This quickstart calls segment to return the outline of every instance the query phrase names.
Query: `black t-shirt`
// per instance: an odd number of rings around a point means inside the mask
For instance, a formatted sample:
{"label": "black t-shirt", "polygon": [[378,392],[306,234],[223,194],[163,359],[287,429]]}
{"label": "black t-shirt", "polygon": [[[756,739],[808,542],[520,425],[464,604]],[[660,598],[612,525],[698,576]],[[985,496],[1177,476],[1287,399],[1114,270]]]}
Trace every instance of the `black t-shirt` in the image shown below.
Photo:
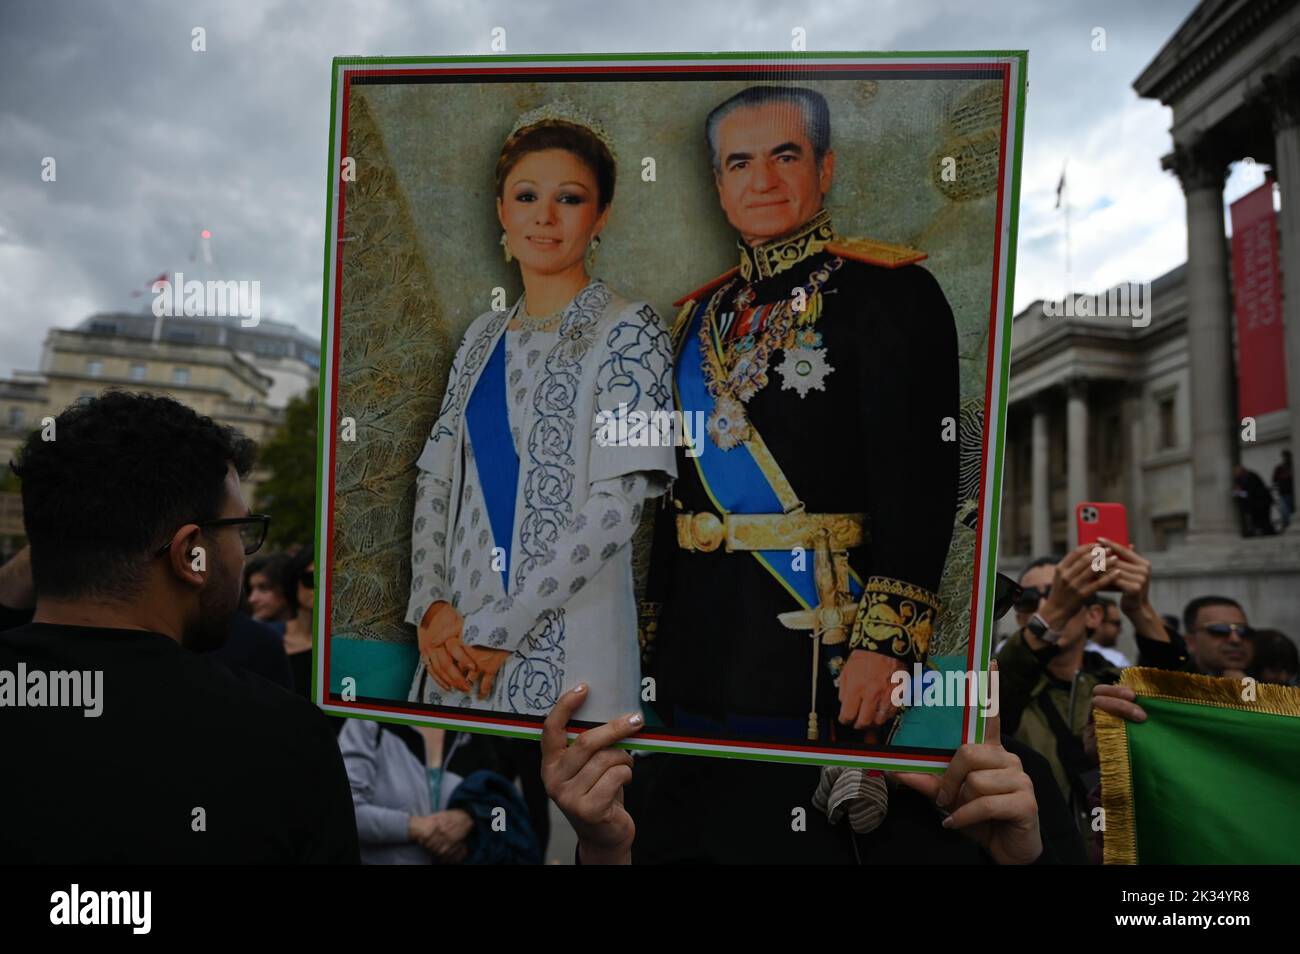
{"label": "black t-shirt", "polygon": [[[308,702],[254,675],[236,673],[218,661],[188,651],[164,635],[143,631],[32,623],[0,634],[0,680],[8,680],[10,697],[0,683],[0,760],[7,780],[0,787],[0,863],[355,863],[359,860],[355,818],[348,783],[334,733],[324,715]],[[83,707],[15,706],[12,691],[22,663],[31,686],[33,672],[100,672],[99,716],[86,718]]]}
{"label": "black t-shirt", "polygon": [[311,668],[313,652],[310,649],[287,655],[287,662],[291,677],[292,687],[296,694],[305,699],[310,699],[312,686],[311,682],[312,676]]}
{"label": "black t-shirt", "polygon": [[283,688],[292,691],[294,687],[289,660],[283,648],[283,636],[272,628],[241,613],[236,613],[231,619],[226,643],[212,651],[215,657],[233,669],[254,673]]}

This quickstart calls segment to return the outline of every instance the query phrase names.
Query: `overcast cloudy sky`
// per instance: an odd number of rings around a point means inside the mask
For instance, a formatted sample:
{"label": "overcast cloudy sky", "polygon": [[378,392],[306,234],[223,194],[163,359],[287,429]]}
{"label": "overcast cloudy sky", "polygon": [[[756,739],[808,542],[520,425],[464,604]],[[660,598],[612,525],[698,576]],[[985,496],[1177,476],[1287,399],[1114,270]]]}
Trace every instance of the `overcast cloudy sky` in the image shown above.
{"label": "overcast cloudy sky", "polygon": [[[259,277],[264,315],[293,322],[315,337],[319,327],[330,58],[337,54],[488,53],[492,27],[505,27],[511,53],[764,50],[789,48],[792,27],[805,28],[809,50],[1028,49],[1030,54],[1016,306],[1063,291],[1063,259],[1054,189],[1067,156],[1076,290],[1099,289],[1123,280],[1149,280],[1184,261],[1184,205],[1178,184],[1158,163],[1170,147],[1168,109],[1137,97],[1130,83],[1194,7],[1194,0],[1095,0],[1072,4],[1015,0],[856,0],[822,3],[673,0],[529,0],[525,2],[255,0],[237,2],[2,0],[0,21],[0,376],[38,366],[40,344],[49,327],[73,325],[94,310],[144,307],[150,298],[130,298],[160,272],[184,269],[204,227],[224,277]],[[56,157],[57,183],[41,182],[41,160]],[[1232,197],[1257,181],[1244,171],[1229,181]],[[207,53],[191,51],[191,29],[207,30]],[[1092,52],[1092,29],[1106,29],[1106,52]]]}

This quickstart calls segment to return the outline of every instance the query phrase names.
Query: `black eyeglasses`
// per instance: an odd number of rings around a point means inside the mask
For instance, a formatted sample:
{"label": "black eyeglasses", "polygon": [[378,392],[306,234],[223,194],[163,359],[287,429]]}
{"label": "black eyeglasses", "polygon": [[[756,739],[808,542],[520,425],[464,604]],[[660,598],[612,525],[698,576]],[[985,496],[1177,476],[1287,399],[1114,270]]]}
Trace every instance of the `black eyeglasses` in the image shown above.
{"label": "black eyeglasses", "polygon": [[1247,625],[1232,623],[1217,623],[1197,628],[1217,638],[1224,638],[1235,632],[1243,640],[1253,639],[1254,630]]}
{"label": "black eyeglasses", "polygon": [[1001,573],[997,573],[995,581],[994,614],[994,620],[998,620],[1005,616],[1013,606],[1020,605],[1024,602],[1024,595],[1026,591],[1014,580]]}
{"label": "black eyeglasses", "polygon": [[[216,519],[211,521],[195,522],[199,528],[214,527],[239,526],[245,556],[255,553],[264,543],[271,519],[269,514],[251,514],[245,517]],[[155,556],[160,556],[167,552],[171,545],[171,540],[156,551]]]}

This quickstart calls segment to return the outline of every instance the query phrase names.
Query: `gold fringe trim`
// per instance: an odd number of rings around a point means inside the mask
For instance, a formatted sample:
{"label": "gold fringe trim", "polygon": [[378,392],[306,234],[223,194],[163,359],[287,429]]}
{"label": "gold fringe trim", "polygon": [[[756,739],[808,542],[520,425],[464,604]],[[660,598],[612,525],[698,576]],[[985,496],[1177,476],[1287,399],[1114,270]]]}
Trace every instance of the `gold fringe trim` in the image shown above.
{"label": "gold fringe trim", "polygon": [[1101,771],[1102,804],[1104,815],[1103,860],[1105,864],[1136,865],[1137,861],[1135,816],[1132,795],[1132,780],[1126,720],[1097,709],[1094,714],[1098,752]]}
{"label": "gold fringe trim", "polygon": [[[1255,682],[1253,687],[1256,698],[1250,702],[1242,699],[1243,684],[1240,680],[1142,667],[1123,669],[1119,684],[1133,689],[1137,696],[1288,717],[1300,718],[1300,688]],[[1105,814],[1104,852],[1103,859],[1105,864],[1137,864],[1136,829],[1132,790],[1132,777],[1126,720],[1102,711],[1095,711],[1098,752],[1101,765],[1102,803]]]}
{"label": "gold fringe trim", "polygon": [[1242,700],[1243,682],[1234,679],[1150,668],[1134,668],[1123,669],[1120,684],[1134,689],[1137,695],[1180,702],[1215,706],[1249,712],[1260,712],[1283,716],[1300,717],[1300,688],[1255,682],[1253,688],[1256,698],[1250,701]]}

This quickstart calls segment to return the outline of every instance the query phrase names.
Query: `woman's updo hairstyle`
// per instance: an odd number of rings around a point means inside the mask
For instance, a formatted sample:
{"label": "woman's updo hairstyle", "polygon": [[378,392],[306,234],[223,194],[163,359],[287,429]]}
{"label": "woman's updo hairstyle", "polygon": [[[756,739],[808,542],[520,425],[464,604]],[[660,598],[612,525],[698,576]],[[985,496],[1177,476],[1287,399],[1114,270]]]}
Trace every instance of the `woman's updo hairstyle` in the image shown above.
{"label": "woman's updo hairstyle", "polygon": [[615,161],[606,147],[595,134],[581,126],[561,121],[549,120],[525,127],[509,138],[503,146],[497,163],[495,177],[497,198],[503,198],[505,181],[513,168],[527,155],[536,152],[554,149],[564,150],[574,155],[588,167],[597,182],[599,208],[603,211],[613,200],[616,176]]}

